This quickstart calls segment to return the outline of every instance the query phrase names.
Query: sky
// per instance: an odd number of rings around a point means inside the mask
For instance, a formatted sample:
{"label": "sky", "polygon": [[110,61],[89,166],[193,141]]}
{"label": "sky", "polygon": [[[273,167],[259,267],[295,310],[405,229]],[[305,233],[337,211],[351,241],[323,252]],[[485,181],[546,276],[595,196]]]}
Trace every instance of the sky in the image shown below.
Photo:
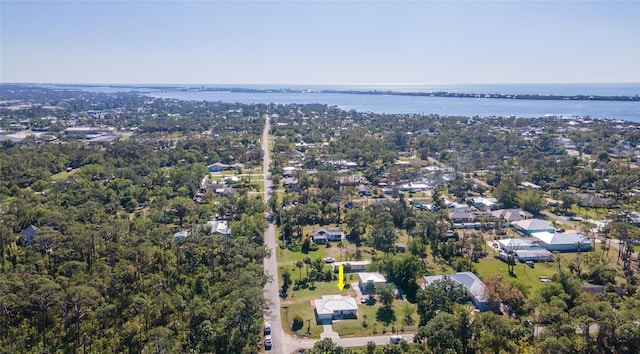
{"label": "sky", "polygon": [[128,84],[405,84],[574,83],[595,83],[640,82],[640,1],[297,1],[39,1],[0,1],[0,82]]}

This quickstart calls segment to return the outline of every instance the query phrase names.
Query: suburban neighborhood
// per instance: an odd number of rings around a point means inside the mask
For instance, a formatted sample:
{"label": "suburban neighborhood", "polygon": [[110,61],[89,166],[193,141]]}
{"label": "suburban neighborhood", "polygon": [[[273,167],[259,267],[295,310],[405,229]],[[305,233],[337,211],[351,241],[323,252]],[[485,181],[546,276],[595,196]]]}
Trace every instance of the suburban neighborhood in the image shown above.
{"label": "suburban neighborhood", "polygon": [[[21,352],[51,344],[65,352],[84,347],[149,350],[150,346],[188,348],[194,351],[235,352],[239,342],[249,352],[297,353],[326,347],[358,353],[466,352],[581,352],[598,347],[629,354],[637,343],[638,303],[639,184],[640,126],[632,122],[599,120],[587,117],[442,117],[434,115],[384,115],[343,110],[325,105],[254,105],[194,102],[129,95],[90,94],[35,88],[31,91],[15,88],[1,106],[3,187],[0,201],[3,269],[0,291],[0,305],[17,311],[0,319],[15,342],[1,341],[1,345]],[[100,331],[109,326],[102,311],[116,311],[124,337],[105,338]],[[59,309],[91,298],[85,317]],[[32,316],[37,293],[57,293]],[[107,109],[101,102],[108,99],[119,107]],[[62,281],[73,284],[68,292],[57,284]],[[44,96],[42,104],[25,97]],[[63,330],[64,341],[52,335]]]}

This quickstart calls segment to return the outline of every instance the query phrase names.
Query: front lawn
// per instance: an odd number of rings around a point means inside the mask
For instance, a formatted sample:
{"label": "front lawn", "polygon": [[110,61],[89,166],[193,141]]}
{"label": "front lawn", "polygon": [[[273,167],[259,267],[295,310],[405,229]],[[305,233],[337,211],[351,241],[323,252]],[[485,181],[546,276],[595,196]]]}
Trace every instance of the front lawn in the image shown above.
{"label": "front lawn", "polygon": [[[342,338],[351,337],[377,336],[395,333],[413,333],[417,332],[418,328],[417,324],[419,319],[416,310],[416,305],[410,303],[405,300],[395,300],[391,309],[384,309],[379,302],[371,305],[365,304],[359,304],[358,319],[354,320],[346,320],[334,321],[333,328]],[[411,321],[405,323],[406,311],[411,312]]]}
{"label": "front lawn", "polygon": [[[357,292],[349,287],[345,287],[341,292],[338,288],[336,280],[329,282],[315,282],[315,288],[300,289],[296,291],[290,289],[288,299],[281,299],[281,305],[282,307],[281,312],[284,329],[289,333],[312,338],[319,338],[320,333],[323,331],[322,326],[316,323],[315,312],[311,304],[312,300],[320,299],[324,295],[336,295],[351,296],[355,298]],[[300,329],[292,330],[293,320],[296,315],[300,316],[303,320],[304,325]],[[358,321],[356,320],[343,320],[346,321]]]}
{"label": "front lawn", "polygon": [[518,283],[523,285],[528,289],[529,295],[535,294],[537,290],[543,283],[540,279],[542,277],[551,278],[557,271],[557,266],[555,262],[543,263],[536,263],[534,268],[529,267],[524,263],[517,263],[514,268],[514,275],[509,275],[507,263],[501,260],[496,258],[490,254],[473,265],[475,271],[480,279],[490,278],[498,276],[507,281],[515,284]]}

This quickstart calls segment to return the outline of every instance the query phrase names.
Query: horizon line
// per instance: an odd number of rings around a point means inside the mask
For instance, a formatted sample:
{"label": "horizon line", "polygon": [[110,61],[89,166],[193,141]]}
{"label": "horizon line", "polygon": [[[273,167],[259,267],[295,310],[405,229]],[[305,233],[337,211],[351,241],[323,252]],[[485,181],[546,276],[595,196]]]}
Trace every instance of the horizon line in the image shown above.
{"label": "horizon line", "polygon": [[238,86],[306,86],[400,86],[456,86],[489,85],[600,85],[623,84],[636,84],[640,85],[640,81],[601,82],[527,82],[475,83],[378,83],[126,83],[74,82],[8,82],[0,81],[0,85],[10,84],[21,85],[58,85],[89,86],[212,86],[216,85],[229,86],[233,85]]}

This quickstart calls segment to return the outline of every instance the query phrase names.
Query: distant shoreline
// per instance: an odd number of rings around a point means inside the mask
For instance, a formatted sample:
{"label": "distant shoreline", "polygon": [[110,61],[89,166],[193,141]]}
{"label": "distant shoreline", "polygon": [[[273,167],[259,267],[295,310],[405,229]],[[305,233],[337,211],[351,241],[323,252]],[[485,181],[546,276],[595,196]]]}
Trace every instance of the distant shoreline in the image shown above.
{"label": "distant shoreline", "polygon": [[[431,97],[473,98],[508,99],[539,100],[566,100],[581,101],[585,100],[594,101],[640,101],[640,95],[631,96],[626,95],[620,96],[580,95],[551,95],[529,94],[499,94],[495,93],[491,94],[448,92],[444,91],[428,92],[405,92],[386,90],[328,90],[324,89],[320,90],[280,89],[263,89],[235,87],[230,88],[224,87],[201,87],[199,88],[180,88],[179,90],[183,92],[205,92],[210,91],[217,92],[224,91],[222,92],[257,93],[322,93],[345,94],[372,95],[418,96]],[[174,89],[179,89],[175,86]]]}
{"label": "distant shoreline", "polygon": [[[128,89],[135,93],[144,94],[149,94],[155,91],[164,92],[168,91],[185,92],[216,92],[247,93],[312,94],[316,93],[323,94],[366,95],[429,97],[452,98],[463,98],[521,100],[554,101],[601,101],[624,102],[640,102],[640,94],[619,94],[615,95],[597,94],[576,94],[534,93],[498,93],[494,91],[462,92],[443,89],[406,91],[389,89],[353,88],[319,88],[255,87],[225,85],[171,84],[162,85],[146,84],[64,84],[46,83],[15,83],[19,85],[53,87],[68,89],[97,88],[101,87],[115,89],[122,89],[122,93]],[[0,83],[0,85],[15,85],[12,83]]]}

